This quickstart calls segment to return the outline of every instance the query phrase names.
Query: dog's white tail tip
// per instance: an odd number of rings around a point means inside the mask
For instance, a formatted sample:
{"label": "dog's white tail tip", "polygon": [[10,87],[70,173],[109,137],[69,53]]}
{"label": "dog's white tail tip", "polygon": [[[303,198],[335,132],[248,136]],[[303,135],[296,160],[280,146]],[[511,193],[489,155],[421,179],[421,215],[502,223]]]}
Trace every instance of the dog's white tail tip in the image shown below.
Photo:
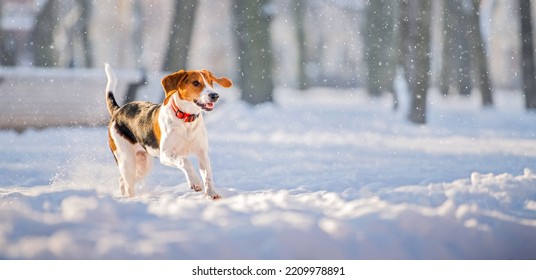
{"label": "dog's white tail tip", "polygon": [[115,91],[117,84],[117,78],[112,68],[108,63],[104,63],[105,69],[105,71],[107,78],[106,94],[110,92],[115,92]]}

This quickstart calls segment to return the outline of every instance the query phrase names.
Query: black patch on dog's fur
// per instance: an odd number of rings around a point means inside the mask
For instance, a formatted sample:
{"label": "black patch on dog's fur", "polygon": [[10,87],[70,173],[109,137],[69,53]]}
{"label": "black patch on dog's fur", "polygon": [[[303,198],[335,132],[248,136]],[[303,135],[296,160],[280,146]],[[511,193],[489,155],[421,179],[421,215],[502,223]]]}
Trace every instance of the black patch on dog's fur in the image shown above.
{"label": "black patch on dog's fur", "polygon": [[139,143],[143,148],[150,147],[154,149],[159,149],[159,144],[153,129],[155,118],[158,118],[157,113],[161,105],[145,102],[138,101],[125,104],[125,105],[116,111],[111,121],[115,121],[115,128],[119,133],[132,144]]}
{"label": "black patch on dog's fur", "polygon": [[108,94],[107,99],[107,103],[108,110],[112,116],[114,112],[116,112],[114,111],[120,108],[120,107],[117,103],[114,96],[112,91],[109,91]]}

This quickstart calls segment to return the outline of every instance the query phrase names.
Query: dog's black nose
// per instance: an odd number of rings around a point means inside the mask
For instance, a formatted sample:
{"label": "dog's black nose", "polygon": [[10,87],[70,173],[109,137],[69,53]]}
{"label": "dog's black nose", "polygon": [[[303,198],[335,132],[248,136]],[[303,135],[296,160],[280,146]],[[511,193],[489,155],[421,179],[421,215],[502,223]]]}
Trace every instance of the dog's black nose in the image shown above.
{"label": "dog's black nose", "polygon": [[219,97],[220,96],[216,93],[209,93],[208,96],[209,97],[211,101],[217,101]]}

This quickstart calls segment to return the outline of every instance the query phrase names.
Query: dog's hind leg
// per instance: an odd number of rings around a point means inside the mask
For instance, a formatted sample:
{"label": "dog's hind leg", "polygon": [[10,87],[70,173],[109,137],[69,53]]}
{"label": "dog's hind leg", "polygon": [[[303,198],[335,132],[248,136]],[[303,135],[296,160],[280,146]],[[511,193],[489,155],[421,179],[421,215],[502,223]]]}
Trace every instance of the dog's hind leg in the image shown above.
{"label": "dog's hind leg", "polygon": [[131,152],[126,154],[122,155],[122,157],[118,157],[118,164],[119,170],[121,174],[120,182],[120,186],[122,195],[132,197],[135,195],[134,191],[134,187],[136,180],[136,160],[134,152]]}
{"label": "dog's hind leg", "polygon": [[141,149],[136,152],[136,170],[135,181],[137,182],[141,180],[148,175],[152,167],[152,159],[145,150]]}
{"label": "dog's hind leg", "polygon": [[134,187],[136,179],[136,146],[121,136],[114,129],[110,129],[110,136],[113,140],[114,146],[113,152],[115,156],[121,177],[119,183],[122,195],[131,197],[134,196]]}

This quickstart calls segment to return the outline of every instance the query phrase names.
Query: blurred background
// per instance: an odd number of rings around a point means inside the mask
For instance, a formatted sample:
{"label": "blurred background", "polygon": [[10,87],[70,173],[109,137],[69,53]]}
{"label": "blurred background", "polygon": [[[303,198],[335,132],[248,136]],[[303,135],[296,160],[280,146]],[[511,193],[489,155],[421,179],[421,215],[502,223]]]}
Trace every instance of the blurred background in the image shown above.
{"label": "blurred background", "polygon": [[[445,96],[480,96],[482,107],[493,107],[493,95],[500,91],[516,91],[523,95],[526,109],[536,108],[536,91],[532,31],[531,1],[488,0],[402,1],[374,0],[225,0],[218,1],[198,0],[0,0],[0,95],[4,117],[0,127],[18,129],[29,126],[45,113],[25,119],[19,114],[21,106],[37,108],[51,99],[58,110],[57,115],[65,117],[66,110],[59,103],[76,104],[82,94],[95,102],[92,106],[71,110],[85,116],[96,108],[104,109],[93,123],[107,117],[101,96],[105,82],[102,66],[105,61],[120,71],[120,79],[125,82],[123,100],[142,99],[137,89],[149,85],[159,87],[159,79],[167,72],[182,69],[208,69],[219,75],[230,76],[241,91],[241,98],[252,105],[273,101],[274,88],[283,87],[304,91],[309,88],[361,89],[372,97],[391,96],[395,110],[403,93],[410,102],[406,118],[416,124],[426,123],[426,98],[430,88]],[[40,103],[33,104],[23,96],[37,90],[51,94],[42,94]],[[57,96],[60,90],[77,91],[76,100],[67,101],[72,95]],[[56,122],[50,118],[32,126],[45,126]],[[158,101],[163,93],[157,90],[149,97]],[[396,86],[397,77],[404,82],[404,87]]]}

